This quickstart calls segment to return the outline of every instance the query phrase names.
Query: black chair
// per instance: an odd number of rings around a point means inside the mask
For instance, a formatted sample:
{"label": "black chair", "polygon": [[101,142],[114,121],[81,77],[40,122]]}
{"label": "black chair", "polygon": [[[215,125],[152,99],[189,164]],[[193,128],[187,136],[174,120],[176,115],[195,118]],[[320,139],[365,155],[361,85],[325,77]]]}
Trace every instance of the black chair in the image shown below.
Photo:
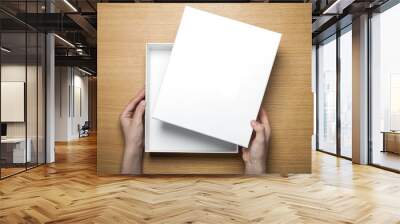
{"label": "black chair", "polygon": [[89,121],[85,121],[84,125],[81,126],[81,128],[79,124],[78,126],[79,134],[79,138],[84,137],[90,136],[89,135],[90,125]]}

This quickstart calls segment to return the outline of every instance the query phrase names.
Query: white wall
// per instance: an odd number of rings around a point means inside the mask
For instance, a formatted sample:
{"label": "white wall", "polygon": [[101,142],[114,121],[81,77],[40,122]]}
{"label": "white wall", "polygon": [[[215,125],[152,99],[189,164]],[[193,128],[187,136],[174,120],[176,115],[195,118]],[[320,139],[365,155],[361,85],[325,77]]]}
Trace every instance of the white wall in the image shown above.
{"label": "white wall", "polygon": [[69,123],[68,125],[69,117],[69,97],[68,92],[69,94],[70,76],[70,71],[68,67],[56,67],[55,70],[55,141],[68,141],[69,137],[68,132],[69,134]]}
{"label": "white wall", "polygon": [[[77,69],[69,67],[56,67],[55,88],[55,141],[68,141],[79,138],[78,125],[83,125],[88,119],[88,78]],[[81,113],[80,110],[80,104],[81,106]]]}
{"label": "white wall", "polygon": [[80,72],[79,75],[74,74],[74,90],[73,94],[76,94],[72,97],[75,101],[74,108],[72,108],[71,130],[71,134],[74,138],[78,138],[79,136],[78,128],[78,124],[83,125],[85,121],[88,121],[88,80],[87,76],[83,77]]}

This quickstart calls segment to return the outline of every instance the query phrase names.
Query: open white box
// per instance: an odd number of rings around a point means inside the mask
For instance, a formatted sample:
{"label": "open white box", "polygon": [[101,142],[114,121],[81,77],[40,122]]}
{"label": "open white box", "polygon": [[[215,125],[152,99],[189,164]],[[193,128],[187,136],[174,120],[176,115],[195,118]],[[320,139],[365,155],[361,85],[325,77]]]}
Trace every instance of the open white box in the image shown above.
{"label": "open white box", "polygon": [[145,124],[145,152],[170,153],[237,153],[239,149],[237,145],[220,140],[191,131],[186,129],[162,122],[151,117],[152,113],[158,93],[162,83],[162,80],[166,71],[173,45],[172,43],[148,43],[146,46],[146,101]]}
{"label": "open white box", "polygon": [[280,42],[281,34],[279,33],[201,10],[186,6],[180,23],[167,69],[157,99],[152,117],[167,123],[248,148],[253,131],[250,122],[256,119],[259,112]]}

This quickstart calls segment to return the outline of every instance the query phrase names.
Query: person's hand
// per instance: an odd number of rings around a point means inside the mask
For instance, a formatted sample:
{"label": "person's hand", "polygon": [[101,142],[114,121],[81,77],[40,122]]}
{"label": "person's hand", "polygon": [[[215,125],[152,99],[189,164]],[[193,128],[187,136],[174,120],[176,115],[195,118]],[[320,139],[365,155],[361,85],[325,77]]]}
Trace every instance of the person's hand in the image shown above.
{"label": "person's hand", "polygon": [[245,164],[245,174],[257,175],[266,173],[266,163],[268,151],[268,147],[271,133],[271,128],[268,119],[267,115],[264,109],[261,109],[259,113],[258,121],[251,121],[251,125],[254,130],[255,134],[254,138],[251,141],[249,148],[242,148],[242,157]]}
{"label": "person's hand", "polygon": [[124,147],[124,152],[121,170],[122,174],[142,174],[142,160],[144,148],[144,124],[143,117],[145,109],[145,92],[143,88],[142,90],[138,92],[136,96],[129,102],[120,116],[120,121],[123,133],[125,146]]}

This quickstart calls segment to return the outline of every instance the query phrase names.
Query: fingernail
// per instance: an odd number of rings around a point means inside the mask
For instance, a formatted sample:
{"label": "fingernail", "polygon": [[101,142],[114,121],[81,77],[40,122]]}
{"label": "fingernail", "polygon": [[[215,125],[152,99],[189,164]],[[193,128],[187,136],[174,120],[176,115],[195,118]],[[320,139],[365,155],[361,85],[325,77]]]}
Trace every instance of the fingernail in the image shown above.
{"label": "fingernail", "polygon": [[142,100],[140,104],[143,106],[145,106],[146,103],[145,100]]}

